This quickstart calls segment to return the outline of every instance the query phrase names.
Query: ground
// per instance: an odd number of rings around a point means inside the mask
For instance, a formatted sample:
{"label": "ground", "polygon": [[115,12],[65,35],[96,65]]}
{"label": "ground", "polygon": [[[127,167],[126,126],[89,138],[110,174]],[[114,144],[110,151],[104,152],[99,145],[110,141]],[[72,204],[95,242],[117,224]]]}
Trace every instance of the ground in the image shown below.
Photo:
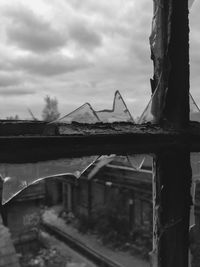
{"label": "ground", "polygon": [[142,260],[132,255],[131,255],[127,252],[117,250],[115,251],[110,248],[103,246],[95,236],[88,234],[82,234],[78,232],[75,228],[70,225],[66,224],[64,220],[63,219],[58,217],[59,207],[58,210],[54,208],[55,209],[49,209],[44,212],[43,218],[44,222],[45,222],[58,228],[83,244],[85,244],[93,250],[94,250],[106,257],[115,262],[119,265],[125,267],[149,267],[150,265],[148,261]]}
{"label": "ground", "polygon": [[[66,245],[62,242],[59,241],[55,238],[45,232],[41,231],[40,234],[40,241],[31,249],[22,251],[20,259],[21,267],[96,267],[96,265],[90,262],[86,259],[71,249]],[[45,248],[43,245],[41,244],[45,244]]]}

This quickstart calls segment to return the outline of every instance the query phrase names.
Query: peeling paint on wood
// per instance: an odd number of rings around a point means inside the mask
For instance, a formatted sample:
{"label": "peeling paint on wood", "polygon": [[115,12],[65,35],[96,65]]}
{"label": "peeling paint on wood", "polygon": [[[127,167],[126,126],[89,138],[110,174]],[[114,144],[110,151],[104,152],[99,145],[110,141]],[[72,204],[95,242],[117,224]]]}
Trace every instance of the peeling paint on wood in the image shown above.
{"label": "peeling paint on wood", "polygon": [[151,43],[152,57],[154,64],[154,75],[152,83],[152,91],[156,90],[152,105],[153,113],[156,122],[163,126],[164,128],[171,127],[180,133],[185,131],[185,143],[186,145],[184,149],[184,136],[182,140],[182,147],[166,148],[157,152],[154,161],[154,180],[153,184],[154,206],[154,237],[152,257],[152,263],[153,267],[188,267],[188,241],[190,201],[191,170],[190,165],[190,151],[189,144],[194,144],[199,138],[198,134],[193,139],[192,132],[189,126],[189,32],[188,9],[188,0],[183,0],[179,1],[175,0],[156,0],[154,3],[154,19],[155,25],[153,29],[153,34],[154,40],[150,39]]}
{"label": "peeling paint on wood", "polygon": [[[65,129],[64,134],[59,134],[59,124],[56,124],[53,129],[48,130],[47,126],[39,124],[39,130],[34,129],[34,134],[32,134],[31,130],[26,129],[26,132],[22,135],[21,133],[24,127],[22,123],[14,122],[18,129],[17,135],[13,127],[6,129],[7,136],[0,136],[0,161],[5,163],[18,162],[32,162],[43,161],[62,158],[66,158],[106,154],[104,155],[115,154],[122,155],[138,153],[155,153],[168,147],[173,148],[181,147],[194,152],[200,150],[200,123],[190,123],[188,127],[181,130],[169,129],[162,128],[157,125],[143,124],[145,125],[137,125],[130,123],[97,124],[93,125],[82,124],[73,124]],[[37,124],[34,125],[37,129]],[[2,126],[0,122],[0,129]],[[25,123],[26,127],[28,128],[27,124]],[[61,127],[65,127],[63,124]]]}

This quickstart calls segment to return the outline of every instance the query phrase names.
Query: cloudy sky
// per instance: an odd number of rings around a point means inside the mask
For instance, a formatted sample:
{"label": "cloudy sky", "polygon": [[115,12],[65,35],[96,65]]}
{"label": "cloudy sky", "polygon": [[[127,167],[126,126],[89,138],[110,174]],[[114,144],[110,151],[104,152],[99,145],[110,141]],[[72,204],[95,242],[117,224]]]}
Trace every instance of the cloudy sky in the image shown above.
{"label": "cloudy sky", "polygon": [[[1,36],[0,51],[0,102],[1,118],[17,114],[22,118],[29,118],[27,108],[31,109],[34,114],[40,118],[44,103],[44,98],[47,94],[52,97],[56,97],[59,103],[59,109],[62,115],[71,111],[86,102],[90,102],[95,109],[111,108],[115,89],[120,91],[134,117],[138,116],[144,109],[150,97],[150,85],[149,80],[152,75],[152,65],[148,41],[151,29],[152,5],[151,0],[51,0],[36,0],[32,1],[22,0],[0,0],[0,32]],[[193,6],[191,12],[191,91],[200,106],[200,94],[198,94],[200,79],[200,2],[196,1]]]}

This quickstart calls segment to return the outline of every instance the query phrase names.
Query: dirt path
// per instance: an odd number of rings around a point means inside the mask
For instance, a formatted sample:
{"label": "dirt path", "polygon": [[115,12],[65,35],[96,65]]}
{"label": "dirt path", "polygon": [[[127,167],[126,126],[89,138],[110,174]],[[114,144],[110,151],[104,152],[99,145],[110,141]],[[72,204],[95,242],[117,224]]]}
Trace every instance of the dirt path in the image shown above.
{"label": "dirt path", "polygon": [[70,225],[66,224],[63,219],[59,218],[54,210],[46,210],[43,216],[43,220],[49,224],[59,228],[61,230],[74,238],[84,244],[85,244],[92,249],[98,251],[96,252],[100,253],[114,262],[116,262],[122,266],[123,267],[148,267],[151,265],[146,261],[142,260],[129,254],[128,252],[116,251],[113,250],[102,245],[95,236],[87,234],[82,234],[78,232],[75,228]]}
{"label": "dirt path", "polygon": [[44,242],[44,243],[49,245],[47,246],[53,247],[65,258],[69,261],[69,260],[71,261],[67,263],[66,267],[97,267],[96,265],[89,261],[84,257],[73,250],[67,246],[67,245],[45,232],[41,232],[41,238]]}

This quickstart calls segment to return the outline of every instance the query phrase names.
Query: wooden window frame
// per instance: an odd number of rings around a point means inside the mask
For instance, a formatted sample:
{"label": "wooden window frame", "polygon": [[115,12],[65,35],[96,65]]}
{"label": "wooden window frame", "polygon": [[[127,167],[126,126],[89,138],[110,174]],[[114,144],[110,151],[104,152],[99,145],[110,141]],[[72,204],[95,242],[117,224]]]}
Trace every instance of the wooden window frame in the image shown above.
{"label": "wooden window frame", "polygon": [[[117,154],[122,155],[138,153],[155,153],[153,173],[154,180],[153,184],[154,212],[154,231],[152,261],[152,266],[167,267],[188,267],[189,223],[189,215],[191,202],[190,191],[191,179],[190,152],[200,152],[200,123],[189,122],[189,32],[188,9],[188,0],[154,0],[154,26],[151,37],[151,48],[154,65],[154,77],[151,83],[153,93],[158,90],[152,104],[156,125],[135,125],[131,123],[122,123],[86,125],[75,123],[69,126],[59,125],[48,125],[42,122],[15,121],[11,122],[0,121],[0,163],[17,163],[34,162],[67,157],[75,157],[106,154]],[[66,134],[69,129],[71,134]]]}

